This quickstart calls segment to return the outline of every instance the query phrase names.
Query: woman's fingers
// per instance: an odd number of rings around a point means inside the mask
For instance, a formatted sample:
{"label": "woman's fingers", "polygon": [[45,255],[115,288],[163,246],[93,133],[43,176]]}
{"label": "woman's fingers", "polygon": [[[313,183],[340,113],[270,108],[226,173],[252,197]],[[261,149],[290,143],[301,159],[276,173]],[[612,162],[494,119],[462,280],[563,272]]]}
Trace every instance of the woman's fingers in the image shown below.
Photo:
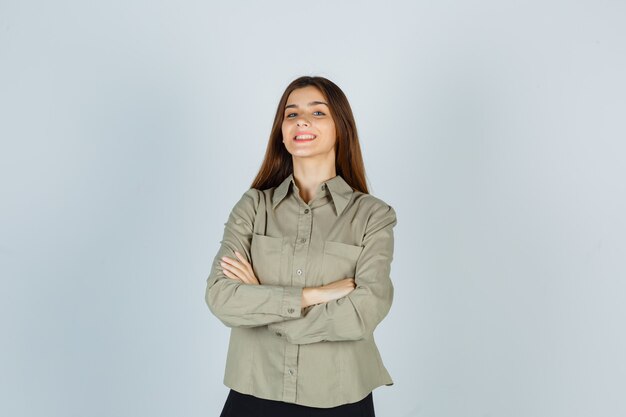
{"label": "woman's fingers", "polygon": [[223,256],[220,264],[225,272],[229,271],[231,275],[226,275],[232,278],[238,279],[241,281],[248,284],[260,284],[255,276],[251,265],[239,252],[235,251],[236,256],[241,260],[239,261]]}
{"label": "woman's fingers", "polygon": [[[233,278],[238,279],[244,283],[248,283],[248,279],[247,275],[238,264],[238,262],[227,257],[225,255],[220,263],[224,271],[224,272],[229,278]],[[227,271],[230,275],[226,274]]]}
{"label": "woman's fingers", "polygon": [[239,267],[240,269],[246,276],[249,280],[253,280],[252,279],[253,274],[251,266],[248,262],[238,251],[235,251],[235,255],[237,256],[240,261]]}
{"label": "woman's fingers", "polygon": [[239,275],[246,272],[245,267],[239,262],[233,259],[232,259],[225,256],[223,257],[222,258],[222,263],[229,267],[230,270],[238,274]]}
{"label": "woman's fingers", "polygon": [[232,260],[233,265],[238,268],[239,275],[246,283],[251,284],[255,283],[254,273],[251,273],[251,268],[248,267],[249,265],[247,261],[239,252],[235,251],[235,255],[239,258],[240,261]]}
{"label": "woman's fingers", "polygon": [[252,266],[242,254],[237,251],[235,251],[236,256],[238,257],[243,265],[246,272],[249,283],[254,284],[259,284],[259,282],[254,273]]}
{"label": "woman's fingers", "polygon": [[224,274],[229,278],[241,281],[244,282],[241,279],[228,270],[227,269],[223,269]]}
{"label": "woman's fingers", "polygon": [[238,257],[242,264],[243,264],[247,267],[251,267],[250,263],[249,263],[243,255],[237,251],[235,251],[235,255]]}

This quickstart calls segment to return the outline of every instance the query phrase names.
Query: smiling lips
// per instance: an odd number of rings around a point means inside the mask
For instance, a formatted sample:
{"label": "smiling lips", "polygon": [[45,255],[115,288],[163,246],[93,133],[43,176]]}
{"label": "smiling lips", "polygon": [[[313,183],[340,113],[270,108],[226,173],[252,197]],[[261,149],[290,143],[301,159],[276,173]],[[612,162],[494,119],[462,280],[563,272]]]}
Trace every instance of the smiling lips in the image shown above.
{"label": "smiling lips", "polygon": [[316,137],[317,136],[308,132],[299,132],[294,138],[295,141],[304,142],[306,142],[314,140]]}

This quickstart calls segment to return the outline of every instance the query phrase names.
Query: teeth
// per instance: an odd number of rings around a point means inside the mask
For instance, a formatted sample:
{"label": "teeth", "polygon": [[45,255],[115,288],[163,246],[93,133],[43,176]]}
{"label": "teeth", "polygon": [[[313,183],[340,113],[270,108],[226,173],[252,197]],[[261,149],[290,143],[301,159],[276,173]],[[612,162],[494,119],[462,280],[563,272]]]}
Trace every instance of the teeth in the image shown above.
{"label": "teeth", "polygon": [[299,135],[301,136],[296,136],[295,140],[296,139],[312,139],[316,137],[313,135]]}

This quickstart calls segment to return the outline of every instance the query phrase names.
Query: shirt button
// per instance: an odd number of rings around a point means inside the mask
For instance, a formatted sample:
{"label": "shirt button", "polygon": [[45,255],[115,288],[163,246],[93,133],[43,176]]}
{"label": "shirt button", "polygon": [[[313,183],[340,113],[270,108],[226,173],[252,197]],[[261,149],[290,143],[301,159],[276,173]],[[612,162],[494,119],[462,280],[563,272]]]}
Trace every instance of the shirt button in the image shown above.
{"label": "shirt button", "polygon": [[295,310],[293,308],[289,308],[288,311],[289,313],[293,313]]}
{"label": "shirt button", "polygon": [[294,375],[294,371],[291,369],[289,369],[289,373],[290,375]]}
{"label": "shirt button", "polygon": [[325,185],[322,185],[321,188],[323,191],[325,189]]}
{"label": "shirt button", "polygon": [[301,243],[305,243],[306,242],[306,238],[301,238],[300,241]]}
{"label": "shirt button", "polygon": [[300,269],[299,269],[295,272],[299,275],[303,274],[302,273],[302,270]]}
{"label": "shirt button", "polygon": [[305,209],[304,212],[306,214],[310,213],[309,212],[309,209]]}

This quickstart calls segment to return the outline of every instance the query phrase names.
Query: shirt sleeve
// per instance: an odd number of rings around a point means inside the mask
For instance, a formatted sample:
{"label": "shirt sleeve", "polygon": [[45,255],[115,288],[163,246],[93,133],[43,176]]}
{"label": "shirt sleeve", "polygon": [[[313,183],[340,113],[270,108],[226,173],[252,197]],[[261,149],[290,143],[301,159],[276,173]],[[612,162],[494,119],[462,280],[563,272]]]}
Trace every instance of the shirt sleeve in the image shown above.
{"label": "shirt sleeve", "polygon": [[307,344],[325,341],[359,340],[369,336],[389,312],[393,299],[394,289],[390,276],[390,269],[393,256],[394,245],[393,228],[397,223],[395,210],[390,205],[384,205],[375,209],[368,222],[363,240],[363,249],[357,261],[355,277],[356,288],[344,297],[305,308],[301,318],[270,324],[268,330],[284,336],[288,342],[295,344]]}
{"label": "shirt sleeve", "polygon": [[220,264],[221,258],[225,256],[236,259],[235,250],[241,253],[250,262],[251,257],[250,252],[255,216],[261,197],[261,191],[251,188],[242,195],[233,208],[225,225],[223,236],[219,250],[213,261],[210,274],[207,279],[205,295],[205,300],[211,312],[223,323],[229,327],[254,327],[301,317],[302,311],[302,294],[303,288],[288,286],[247,284],[235,279],[230,278],[225,275]]}

